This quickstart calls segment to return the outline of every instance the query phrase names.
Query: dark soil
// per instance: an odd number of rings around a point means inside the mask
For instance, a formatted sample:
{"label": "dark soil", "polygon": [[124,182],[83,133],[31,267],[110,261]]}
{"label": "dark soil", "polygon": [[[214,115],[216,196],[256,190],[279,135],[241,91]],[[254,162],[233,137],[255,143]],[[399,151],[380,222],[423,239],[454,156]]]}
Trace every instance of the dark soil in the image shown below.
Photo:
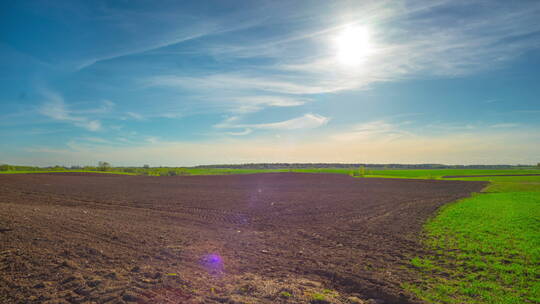
{"label": "dark soil", "polygon": [[441,178],[454,178],[473,177],[489,177],[508,176],[540,176],[540,174],[500,174],[496,175],[456,175],[444,176]]}
{"label": "dark soil", "polygon": [[286,173],[216,176],[154,177],[88,174],[0,174],[0,303],[415,303],[415,299],[401,290],[400,283],[416,280],[406,266],[411,255],[422,253],[418,241],[422,223],[442,205],[481,190],[487,183],[455,181],[354,178],[345,175]]}

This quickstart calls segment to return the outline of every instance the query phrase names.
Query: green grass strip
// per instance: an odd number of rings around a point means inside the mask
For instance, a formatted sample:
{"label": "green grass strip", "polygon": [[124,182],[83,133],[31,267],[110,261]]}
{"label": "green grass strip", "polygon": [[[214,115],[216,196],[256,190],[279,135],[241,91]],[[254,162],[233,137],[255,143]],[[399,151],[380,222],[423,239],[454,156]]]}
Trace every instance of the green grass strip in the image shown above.
{"label": "green grass strip", "polygon": [[470,198],[445,206],[436,217],[425,225],[426,238],[425,244],[432,254],[427,256],[413,258],[410,263],[421,278],[418,282],[404,284],[405,288],[414,293],[420,298],[432,303],[540,303],[540,191],[522,192],[523,186],[518,183],[508,183],[501,186],[496,183],[487,188],[488,193],[476,194]]}

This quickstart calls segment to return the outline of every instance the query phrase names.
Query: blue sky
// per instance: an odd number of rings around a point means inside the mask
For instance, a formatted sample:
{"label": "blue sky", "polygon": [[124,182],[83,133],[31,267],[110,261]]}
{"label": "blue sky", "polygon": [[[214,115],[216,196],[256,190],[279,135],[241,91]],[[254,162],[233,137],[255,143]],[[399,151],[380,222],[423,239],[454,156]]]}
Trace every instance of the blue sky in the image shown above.
{"label": "blue sky", "polygon": [[103,160],[116,165],[162,165],[177,166],[224,163],[273,162],[445,163],[450,164],[502,164],[535,163],[540,161],[540,3],[536,1],[442,1],[19,1],[1,1],[0,11],[0,162],[33,165],[87,165]]}

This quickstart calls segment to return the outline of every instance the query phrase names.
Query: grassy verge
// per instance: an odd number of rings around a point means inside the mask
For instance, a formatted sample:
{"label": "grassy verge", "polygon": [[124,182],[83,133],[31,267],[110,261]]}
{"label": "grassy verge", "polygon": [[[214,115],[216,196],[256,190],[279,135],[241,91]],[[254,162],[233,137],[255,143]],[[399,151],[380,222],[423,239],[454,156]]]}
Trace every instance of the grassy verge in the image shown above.
{"label": "grassy verge", "polygon": [[421,279],[414,283],[403,284],[405,288],[414,293],[420,298],[432,303],[540,303],[540,197],[540,185],[538,177],[497,177],[485,192],[446,206],[440,210],[439,214],[425,225],[426,238],[425,244],[432,254],[427,256],[413,258],[410,263]]}

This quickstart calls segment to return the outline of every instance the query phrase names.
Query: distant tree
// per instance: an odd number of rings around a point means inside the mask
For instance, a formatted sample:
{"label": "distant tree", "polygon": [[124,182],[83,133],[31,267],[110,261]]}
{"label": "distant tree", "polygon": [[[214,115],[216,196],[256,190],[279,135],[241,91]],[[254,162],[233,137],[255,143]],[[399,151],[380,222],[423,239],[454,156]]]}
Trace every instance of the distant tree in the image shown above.
{"label": "distant tree", "polygon": [[144,169],[148,169],[151,167],[147,164],[146,164],[144,165],[143,166]]}
{"label": "distant tree", "polygon": [[359,168],[358,172],[360,177],[364,177],[365,175],[365,166],[363,165],[362,164]]}
{"label": "distant tree", "polygon": [[538,164],[537,162],[537,167],[540,168],[540,161]]}
{"label": "distant tree", "polygon": [[1,166],[0,164],[0,171],[8,171],[10,170],[10,166],[6,164],[2,164]]}
{"label": "distant tree", "polygon": [[98,169],[101,171],[108,171],[111,167],[110,163],[104,161],[100,161],[98,164]]}

